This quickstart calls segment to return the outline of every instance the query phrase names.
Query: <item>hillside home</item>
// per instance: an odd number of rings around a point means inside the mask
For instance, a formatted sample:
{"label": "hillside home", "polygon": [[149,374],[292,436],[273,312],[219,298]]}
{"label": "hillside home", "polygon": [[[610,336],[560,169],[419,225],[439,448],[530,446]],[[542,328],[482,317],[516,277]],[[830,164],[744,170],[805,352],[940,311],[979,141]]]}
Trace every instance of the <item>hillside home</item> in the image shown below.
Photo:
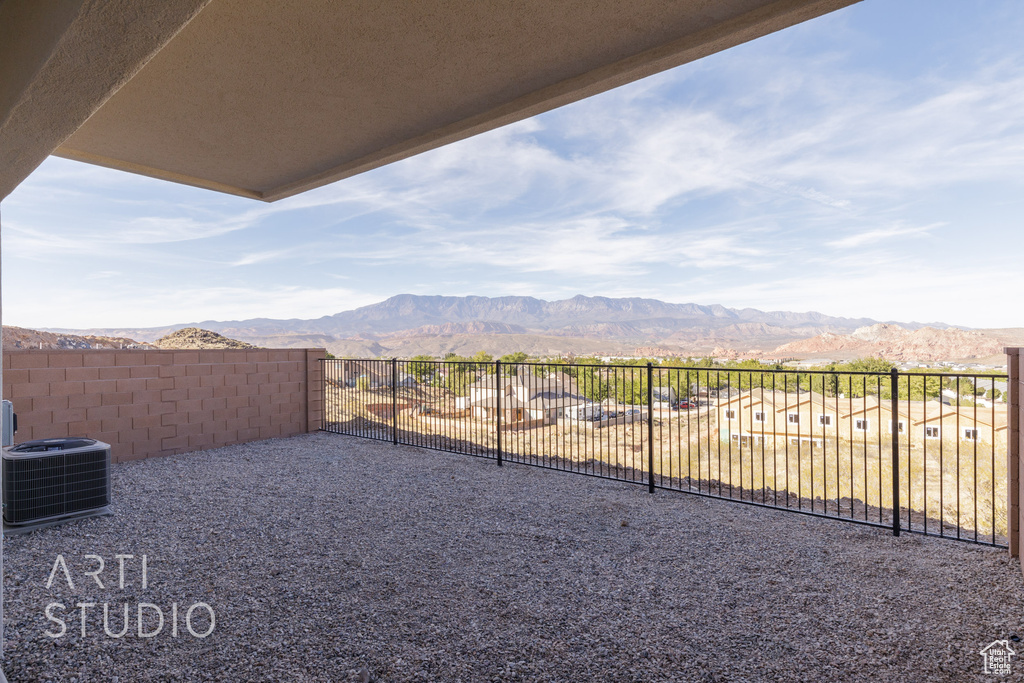
{"label": "hillside home", "polygon": [[[912,445],[918,445],[922,442],[943,439],[951,440],[992,442],[995,438],[1007,436],[1007,411],[1005,405],[973,406],[951,406],[937,401],[898,401],[897,430],[911,440]],[[885,433],[891,435],[891,404],[887,401],[878,402],[873,399],[874,405],[870,410],[876,412]]]}
{"label": "hillside home", "polygon": [[954,438],[949,435],[955,434],[958,441],[982,442],[992,443],[994,439],[1007,434],[1007,419],[1005,406],[981,407],[969,407],[965,406],[953,407],[944,405],[942,411],[933,413],[914,423],[918,433],[923,433],[926,439]]}
{"label": "hillside home", "polygon": [[[860,398],[827,397],[817,392],[787,392],[755,389],[718,404],[717,410],[720,438],[745,444],[770,438],[819,445],[826,439],[875,440],[892,433],[892,417],[891,402],[871,396]],[[898,401],[896,424],[902,438],[909,439],[912,445],[919,445],[922,441],[956,438],[963,441],[983,441],[991,443],[994,438],[1007,433],[1006,407],[952,407],[936,401]]]}
{"label": "hillside home", "polygon": [[788,392],[758,388],[739,392],[725,400],[719,400],[716,408],[721,439],[743,443],[763,441],[768,438],[788,440],[793,443],[804,442],[818,444],[830,433],[834,433],[839,424],[839,414],[821,395],[813,392]]}
{"label": "hillside home", "polygon": [[551,373],[542,378],[524,371],[513,376],[505,377],[487,376],[469,387],[469,395],[466,403],[475,417],[483,419],[496,419],[500,396],[503,423],[510,424],[521,422],[537,422],[541,424],[551,424],[568,415],[569,409],[590,404],[589,400],[582,396],[574,379],[564,373]]}

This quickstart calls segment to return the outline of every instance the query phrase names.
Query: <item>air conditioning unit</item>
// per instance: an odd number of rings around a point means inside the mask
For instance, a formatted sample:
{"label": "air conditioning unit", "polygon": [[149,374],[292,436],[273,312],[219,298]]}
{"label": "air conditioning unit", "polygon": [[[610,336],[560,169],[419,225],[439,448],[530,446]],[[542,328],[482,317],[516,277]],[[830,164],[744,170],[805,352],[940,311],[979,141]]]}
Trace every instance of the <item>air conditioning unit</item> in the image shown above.
{"label": "air conditioning unit", "polygon": [[110,496],[110,445],[96,440],[85,438],[62,438],[30,441],[3,450],[3,519],[8,530],[15,532],[49,525],[66,520],[109,513]]}

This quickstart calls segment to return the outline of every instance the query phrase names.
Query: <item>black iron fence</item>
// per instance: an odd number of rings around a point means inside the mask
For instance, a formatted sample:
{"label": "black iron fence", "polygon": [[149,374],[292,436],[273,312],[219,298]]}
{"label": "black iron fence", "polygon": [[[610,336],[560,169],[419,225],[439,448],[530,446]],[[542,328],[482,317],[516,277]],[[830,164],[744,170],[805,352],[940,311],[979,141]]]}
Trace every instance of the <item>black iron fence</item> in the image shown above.
{"label": "black iron fence", "polygon": [[903,372],[873,373],[622,365],[329,359],[322,362],[325,396],[323,430],[487,458],[645,484],[650,490],[668,489],[883,527],[1000,546],[1007,545],[1006,476],[1006,375]]}

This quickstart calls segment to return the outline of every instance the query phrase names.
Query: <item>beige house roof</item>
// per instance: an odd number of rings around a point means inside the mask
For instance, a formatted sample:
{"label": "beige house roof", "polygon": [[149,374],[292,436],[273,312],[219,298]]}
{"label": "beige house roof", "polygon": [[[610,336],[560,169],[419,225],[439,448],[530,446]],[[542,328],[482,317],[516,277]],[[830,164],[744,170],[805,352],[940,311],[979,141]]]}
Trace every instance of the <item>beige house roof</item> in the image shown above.
{"label": "beige house roof", "polygon": [[[1007,409],[1005,405],[997,405],[993,407],[950,406],[931,399],[926,402],[900,400],[897,404],[897,414],[902,418],[908,418],[913,426],[960,417],[965,424],[982,424],[993,427],[997,431],[1005,429],[1007,424]],[[878,401],[873,396],[865,400],[865,406],[844,415],[845,417],[878,410],[891,414],[891,400]]]}
{"label": "beige house roof", "polygon": [[1007,415],[1005,406],[993,408],[966,406],[960,406],[956,407],[943,405],[940,410],[932,411],[925,416],[920,416],[914,421],[915,425],[953,420],[959,422],[968,427],[977,424],[983,424],[997,431],[1007,429]]}
{"label": "beige house roof", "polygon": [[372,0],[162,0],[153,3],[134,0],[0,0],[0,200],[50,154],[266,201],[279,199],[546,111],[847,6],[857,0],[611,0],[520,0],[516,2]]}
{"label": "beige house roof", "polygon": [[717,404],[719,408],[743,404],[751,406],[760,405],[778,412],[795,409],[807,404],[824,405],[825,399],[820,393],[807,391],[788,392],[757,387],[749,390],[745,390],[726,401],[721,401]]}

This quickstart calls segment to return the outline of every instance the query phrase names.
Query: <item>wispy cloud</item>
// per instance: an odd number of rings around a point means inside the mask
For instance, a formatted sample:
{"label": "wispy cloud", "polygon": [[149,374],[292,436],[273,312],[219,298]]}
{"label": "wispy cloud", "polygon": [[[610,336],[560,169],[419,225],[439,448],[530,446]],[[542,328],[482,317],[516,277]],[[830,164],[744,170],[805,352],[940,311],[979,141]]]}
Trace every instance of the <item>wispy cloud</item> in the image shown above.
{"label": "wispy cloud", "polygon": [[892,226],[885,228],[869,230],[849,235],[840,239],[827,242],[828,246],[843,249],[858,248],[903,237],[921,236],[928,235],[931,231],[944,225],[943,223],[935,223],[924,226]]}
{"label": "wispy cloud", "polygon": [[246,253],[231,261],[225,264],[234,267],[248,266],[267,263],[284,259],[303,252],[305,249],[305,245],[298,245],[289,247]]}

